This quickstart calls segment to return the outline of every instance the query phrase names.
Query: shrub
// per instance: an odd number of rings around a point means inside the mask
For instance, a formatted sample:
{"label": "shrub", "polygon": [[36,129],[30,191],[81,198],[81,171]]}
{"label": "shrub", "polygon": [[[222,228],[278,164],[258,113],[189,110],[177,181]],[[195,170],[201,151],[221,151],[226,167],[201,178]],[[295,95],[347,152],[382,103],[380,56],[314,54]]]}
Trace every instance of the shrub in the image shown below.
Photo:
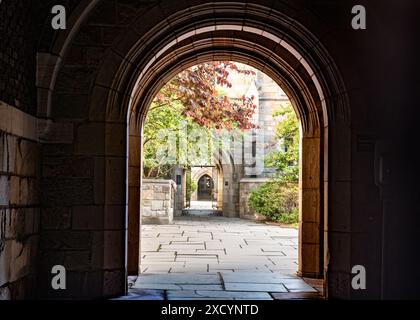
{"label": "shrub", "polygon": [[255,210],[258,214],[262,214],[271,220],[286,224],[293,224],[298,222],[299,218],[299,206],[298,201],[299,193],[297,184],[283,182],[275,180],[277,181],[271,181],[264,184],[258,188],[252,191],[249,200],[250,207]]}

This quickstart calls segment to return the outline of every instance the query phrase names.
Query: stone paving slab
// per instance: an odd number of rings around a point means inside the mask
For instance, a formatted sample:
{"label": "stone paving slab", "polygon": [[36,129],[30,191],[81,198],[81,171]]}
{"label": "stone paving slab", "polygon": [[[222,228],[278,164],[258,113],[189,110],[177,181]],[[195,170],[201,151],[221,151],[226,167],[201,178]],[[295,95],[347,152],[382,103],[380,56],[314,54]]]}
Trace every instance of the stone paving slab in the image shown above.
{"label": "stone paving slab", "polygon": [[284,293],[288,292],[288,291],[284,285],[280,283],[275,284],[265,283],[247,283],[241,282],[243,283],[226,283],[224,284],[227,291],[253,292],[269,292]]}
{"label": "stone paving slab", "polygon": [[227,263],[223,263],[219,264],[210,264],[209,266],[210,270],[211,268],[226,269],[233,269],[238,271],[243,270],[247,270],[247,269],[251,270],[260,269],[266,270],[268,269],[267,265],[263,264],[257,265],[250,265],[246,263],[242,264],[238,263],[226,264]]}
{"label": "stone paving slab", "polygon": [[140,269],[142,273],[169,273],[171,269],[172,268],[164,267],[156,267],[150,266],[152,267],[141,267],[141,269]]}
{"label": "stone paving slab", "polygon": [[[210,301],[208,300],[215,301],[230,301],[239,300],[241,299],[225,298],[205,298],[194,296],[196,297],[184,297],[168,298],[168,300],[177,301],[193,301],[191,300],[197,301],[201,301],[199,300],[206,301]],[[258,299],[253,299],[256,300]],[[245,300],[247,300],[246,298]]]}
{"label": "stone paving slab", "polygon": [[142,266],[168,266],[166,267],[175,266],[185,266],[185,262],[183,261],[170,261],[154,260],[150,260],[146,263],[142,264]]}
{"label": "stone paving slab", "polygon": [[169,274],[147,274],[139,276],[139,277],[134,285],[134,288],[140,288],[141,284],[148,283],[158,283],[163,284],[161,283],[190,284],[222,284],[221,279],[218,274],[204,273],[196,273],[192,274],[175,274],[177,275]]}
{"label": "stone paving slab", "polygon": [[228,266],[224,265],[225,266],[209,266],[209,267],[208,271],[211,272],[222,271],[222,272],[226,270],[233,270],[234,272],[259,271],[263,271],[268,272],[266,267],[259,267],[261,268],[255,267],[250,267],[244,266],[246,267],[239,267],[233,268],[232,266]]}
{"label": "stone paving slab", "polygon": [[216,284],[210,285],[205,285],[195,284],[191,285],[179,284],[165,283],[167,284],[153,283],[147,283],[149,284],[145,284],[141,285],[141,289],[145,290],[150,289],[157,290],[161,290],[188,291],[196,290],[205,291],[223,291],[224,289],[222,285],[214,285]]}
{"label": "stone paving slab", "polygon": [[301,282],[293,281],[291,281],[283,283],[286,288],[289,292],[299,292],[314,293],[318,292],[318,291],[309,285],[307,284],[302,280]]}
{"label": "stone paving slab", "polygon": [[247,299],[251,300],[256,299],[264,299],[271,300],[273,299],[268,293],[264,292],[241,292],[219,291],[206,291],[168,291],[167,294],[169,300],[175,300],[178,298],[205,298],[209,299],[220,298],[224,299],[228,298],[237,299]]}
{"label": "stone paving slab", "polygon": [[124,296],[113,300],[135,301],[139,301],[143,300],[147,301],[158,300],[160,301],[165,300],[165,291],[161,290],[142,290],[130,289],[130,292],[128,296]]}
{"label": "stone paving slab", "polygon": [[178,267],[172,268],[169,270],[169,273],[190,273],[205,272],[209,272],[208,265],[188,265],[182,268]]}
{"label": "stone paving slab", "polygon": [[283,269],[278,268],[274,269],[272,269],[271,267],[269,268],[270,272],[277,273],[290,274],[295,270],[285,268]]}
{"label": "stone paving slab", "polygon": [[221,273],[221,276],[224,282],[235,283],[284,283],[291,279],[295,281],[304,281],[299,278],[295,276],[289,275],[278,274],[268,273],[243,272],[242,272],[236,273]]}
{"label": "stone paving slab", "polygon": [[287,293],[272,293],[272,297],[276,300],[323,300],[325,299],[319,292],[315,293],[305,293],[299,292],[293,293],[289,292]]}

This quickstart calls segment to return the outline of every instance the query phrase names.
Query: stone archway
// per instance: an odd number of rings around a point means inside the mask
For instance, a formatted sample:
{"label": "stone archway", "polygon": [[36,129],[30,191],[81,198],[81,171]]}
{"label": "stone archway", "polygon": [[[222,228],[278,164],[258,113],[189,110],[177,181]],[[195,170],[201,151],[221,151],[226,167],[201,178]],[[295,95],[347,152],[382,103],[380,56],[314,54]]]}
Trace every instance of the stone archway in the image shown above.
{"label": "stone archway", "polygon": [[[199,182],[202,177],[206,175],[211,178],[214,179],[213,174],[213,168],[209,167],[205,167],[207,168],[197,168],[200,169],[192,173],[191,179],[197,186],[197,190],[194,191],[192,197],[191,201],[199,201],[199,194],[198,190]],[[218,189],[214,190],[217,191],[217,190]]]}
{"label": "stone archway", "polygon": [[198,181],[198,187],[197,194],[198,192],[197,199],[199,201],[211,201],[212,199],[214,188],[214,182],[212,178],[208,175],[203,175]]}
{"label": "stone archway", "polygon": [[[128,205],[128,269],[134,272],[139,255],[138,240],[141,154],[132,150],[141,150],[141,126],[151,101],[162,85],[181,70],[198,63],[213,60],[230,60],[247,64],[264,72],[279,84],[290,97],[301,124],[303,134],[301,144],[301,209],[299,273],[304,276],[321,278],[328,272],[328,230],[330,197],[336,196],[330,188],[329,174],[331,149],[340,145],[341,157],[350,157],[348,135],[349,112],[345,90],[333,61],[317,38],[293,18],[298,11],[278,3],[266,7],[266,1],[256,0],[248,3],[210,2],[199,5],[167,1],[138,11],[125,26],[134,32],[124,32],[114,21],[110,21],[110,41],[99,64],[89,65],[90,61],[75,62],[71,58],[78,54],[76,48],[86,46],[86,35],[95,34],[95,23],[90,23],[88,19],[98,19],[102,1],[95,6],[95,14],[86,17],[81,30],[68,47],[55,84],[50,116],[57,122],[71,123],[71,146],[66,155],[71,162],[80,159],[92,164],[92,170],[87,177],[72,180],[69,186],[60,191],[70,193],[65,204],[54,204],[55,190],[47,190],[43,202],[44,207],[70,208],[75,212],[89,212],[97,225],[86,227],[89,233],[74,229],[65,234],[44,235],[46,241],[67,237],[71,240],[84,234],[86,240],[81,246],[95,257],[95,264],[89,264],[89,268],[73,271],[76,278],[83,274],[89,274],[89,292],[84,293],[91,297],[123,294],[125,289],[126,257],[126,227],[125,219]],[[71,90],[72,96],[87,98],[87,109],[83,109],[82,103],[69,115],[59,107],[68,96],[64,90]],[[310,20],[311,14],[307,12],[308,26],[317,30],[321,26]],[[86,88],[79,81],[93,80]],[[54,255],[47,245],[43,253]],[[80,281],[75,284],[75,288],[83,287]],[[343,161],[348,167],[351,161]]]}

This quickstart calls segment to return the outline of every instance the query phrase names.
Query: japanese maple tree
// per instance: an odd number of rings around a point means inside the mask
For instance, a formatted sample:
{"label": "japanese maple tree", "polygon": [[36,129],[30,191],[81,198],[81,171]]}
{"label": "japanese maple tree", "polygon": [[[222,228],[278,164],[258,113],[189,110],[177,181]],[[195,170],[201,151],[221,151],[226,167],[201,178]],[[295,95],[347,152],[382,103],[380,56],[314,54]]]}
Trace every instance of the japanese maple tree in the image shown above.
{"label": "japanese maple tree", "polygon": [[174,79],[164,86],[157,96],[154,102],[155,106],[171,106],[176,102],[180,102],[183,107],[182,114],[201,126],[211,129],[224,129],[231,130],[235,128],[243,130],[251,129],[256,127],[252,122],[252,118],[256,110],[253,96],[249,97],[243,96],[239,101],[220,94],[218,87],[232,88],[232,84],[229,80],[229,76],[231,72],[247,75],[255,75],[254,71],[239,68],[234,62],[223,61],[225,62],[216,62],[204,63],[185,70],[177,75]]}

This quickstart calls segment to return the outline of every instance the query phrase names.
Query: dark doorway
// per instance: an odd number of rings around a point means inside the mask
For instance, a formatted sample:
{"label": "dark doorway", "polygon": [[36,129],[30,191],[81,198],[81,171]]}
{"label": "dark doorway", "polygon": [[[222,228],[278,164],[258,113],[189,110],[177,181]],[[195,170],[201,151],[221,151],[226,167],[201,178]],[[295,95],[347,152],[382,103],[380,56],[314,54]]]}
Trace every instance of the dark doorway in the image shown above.
{"label": "dark doorway", "polygon": [[207,175],[203,175],[205,176],[201,177],[198,183],[198,201],[211,201],[212,199],[212,195],[214,187],[214,183],[212,178]]}

